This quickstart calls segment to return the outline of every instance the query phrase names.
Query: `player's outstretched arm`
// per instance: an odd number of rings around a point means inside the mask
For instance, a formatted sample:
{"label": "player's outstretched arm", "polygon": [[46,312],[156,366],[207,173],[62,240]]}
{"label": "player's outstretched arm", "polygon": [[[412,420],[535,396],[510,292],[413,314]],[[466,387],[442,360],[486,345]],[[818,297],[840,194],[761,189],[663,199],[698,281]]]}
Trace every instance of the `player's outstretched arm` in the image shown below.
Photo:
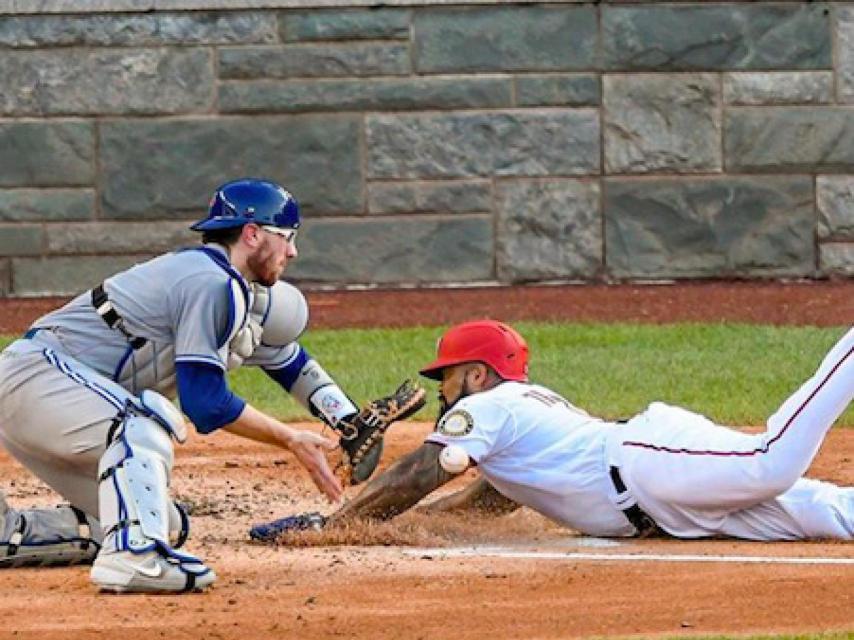
{"label": "player's outstretched arm", "polygon": [[452,479],[456,476],[444,470],[438,461],[443,446],[427,442],[398,461],[383,473],[370,482],[359,495],[330,517],[330,522],[342,521],[351,518],[389,519],[407,510],[428,494]]}
{"label": "player's outstretched arm", "polygon": [[289,449],[308,472],[317,488],[331,501],[338,501],[344,493],[340,483],[329,466],[325,452],[336,448],[336,442],[313,432],[293,428],[246,404],[242,412],[235,421],[222,428],[235,435],[256,441],[274,445]]}
{"label": "player's outstretched arm", "polygon": [[435,501],[423,507],[420,511],[427,514],[452,511],[472,511],[484,516],[501,516],[518,509],[521,505],[498,492],[485,478],[481,477],[474,481],[465,488],[448,496]]}

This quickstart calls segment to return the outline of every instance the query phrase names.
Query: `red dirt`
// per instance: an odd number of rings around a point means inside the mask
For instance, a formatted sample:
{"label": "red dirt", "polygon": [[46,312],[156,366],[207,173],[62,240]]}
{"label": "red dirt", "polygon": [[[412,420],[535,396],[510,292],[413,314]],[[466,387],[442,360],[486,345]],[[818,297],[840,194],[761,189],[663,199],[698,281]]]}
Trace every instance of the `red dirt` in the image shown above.
{"label": "red dirt", "polygon": [[[317,533],[314,547],[271,547],[248,543],[246,533],[251,524],[307,509],[331,510],[319,500],[289,454],[222,434],[211,438],[195,437],[178,450],[174,486],[177,497],[193,505],[193,532],[188,549],[207,559],[219,574],[217,585],[207,593],[187,596],[104,596],[96,594],[85,567],[0,571],[0,609],[6,614],[0,637],[48,640],[74,638],[250,638],[254,637],[347,638],[555,638],[740,633],[793,633],[854,629],[854,565],[811,565],[558,561],[490,558],[443,558],[436,552],[405,556],[406,547],[438,547],[498,543],[515,549],[575,552],[852,558],[851,543],[755,543],[732,541],[629,540],[614,548],[589,548],[586,541],[526,510],[489,522],[472,522],[448,516],[403,515],[397,523],[349,532],[346,546],[328,546],[336,540]],[[854,429],[834,430],[809,474],[843,484],[854,485]],[[11,502],[51,504],[54,496],[0,452],[0,486],[11,487]],[[385,464],[420,444],[431,425],[413,423],[391,429]]]}
{"label": "red dirt", "polygon": [[[489,317],[510,322],[520,320],[671,323],[676,322],[735,322],[791,325],[840,326],[854,323],[854,280],[838,281],[811,281],[791,283],[761,282],[703,282],[639,285],[576,285],[442,289],[423,289],[344,291],[309,291],[307,295],[311,309],[311,326],[315,328],[440,325],[481,317]],[[22,332],[38,316],[65,302],[66,298],[0,299],[0,334]]]}
{"label": "red dirt", "polygon": [[[193,508],[193,532],[187,549],[207,559],[220,577],[207,594],[184,596],[100,596],[89,583],[86,567],[0,571],[0,638],[178,638],[298,637],[303,638],[546,638],[784,633],[854,630],[854,565],[817,565],[504,559],[496,558],[444,558],[436,552],[405,556],[406,548],[498,544],[521,550],[612,553],[854,558],[852,543],[752,543],[736,541],[623,541],[618,548],[588,548],[589,542],[525,509],[492,522],[410,513],[389,524],[302,537],[286,548],[249,544],[246,532],[253,523],[308,509],[329,512],[289,453],[221,434],[195,437],[177,451],[174,493]],[[798,283],[713,283],[643,286],[583,286],[309,293],[314,327],[436,325],[487,315],[511,321],[524,319],[663,322],[712,320],[794,324],[843,325],[854,323],[854,282]],[[854,429],[836,429],[830,434],[809,475],[854,486]],[[0,483],[14,505],[53,504],[57,497],[0,450]],[[35,318],[61,300],[0,300],[0,333],[21,332]],[[384,460],[386,465],[418,445],[431,427],[415,423],[392,428]]]}

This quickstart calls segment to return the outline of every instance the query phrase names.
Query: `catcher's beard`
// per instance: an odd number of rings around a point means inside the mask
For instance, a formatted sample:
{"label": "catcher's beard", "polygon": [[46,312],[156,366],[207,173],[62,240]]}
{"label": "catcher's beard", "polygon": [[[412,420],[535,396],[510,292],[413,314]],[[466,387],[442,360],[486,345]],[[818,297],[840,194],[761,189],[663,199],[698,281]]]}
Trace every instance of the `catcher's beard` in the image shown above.
{"label": "catcher's beard", "polygon": [[253,253],[246,258],[246,262],[254,274],[258,281],[266,287],[272,287],[279,279],[285,269],[285,265],[278,262],[276,252],[268,243],[258,248],[257,252]]}

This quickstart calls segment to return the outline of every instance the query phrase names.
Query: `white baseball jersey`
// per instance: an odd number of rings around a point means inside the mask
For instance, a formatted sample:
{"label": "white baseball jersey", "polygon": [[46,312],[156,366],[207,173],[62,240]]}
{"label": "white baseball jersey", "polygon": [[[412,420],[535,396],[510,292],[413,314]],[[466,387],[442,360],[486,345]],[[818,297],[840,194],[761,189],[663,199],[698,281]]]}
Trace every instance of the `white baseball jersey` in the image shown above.
{"label": "white baseball jersey", "polygon": [[[469,454],[485,477],[501,494],[588,535],[631,536],[635,530],[621,510],[637,504],[666,532],[678,537],[691,538],[722,535],[757,540],[783,540],[813,538],[854,539],[854,489],[802,478],[818,450],[828,429],[854,399],[854,328],[830,350],[816,373],[769,418],[765,433],[747,434],[717,425],[703,416],[658,402],[625,424],[612,424],[590,417],[544,387],[507,381],[492,389],[463,398],[442,418],[428,442],[459,445]],[[618,491],[608,471],[616,467],[627,490]]]}
{"label": "white baseball jersey", "polygon": [[631,536],[635,530],[615,504],[617,493],[607,476],[605,448],[608,436],[620,426],[590,416],[547,388],[536,385],[507,381],[490,390],[463,398],[440,421],[436,431],[426,439],[430,442],[460,445],[477,464],[482,474],[499,492],[517,502],[528,506],[565,525],[594,535]]}

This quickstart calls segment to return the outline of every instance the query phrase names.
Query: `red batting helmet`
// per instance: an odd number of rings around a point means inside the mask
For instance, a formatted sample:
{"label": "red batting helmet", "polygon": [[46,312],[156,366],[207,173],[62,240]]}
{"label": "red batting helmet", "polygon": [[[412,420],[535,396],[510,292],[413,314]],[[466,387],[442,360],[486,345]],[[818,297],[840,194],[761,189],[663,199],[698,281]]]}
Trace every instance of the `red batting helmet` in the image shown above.
{"label": "red batting helmet", "polygon": [[469,362],[481,362],[490,366],[503,380],[528,381],[528,347],[523,337],[508,325],[493,320],[480,320],[457,325],[449,329],[439,340],[436,359],[420,371],[421,375],[440,381],[443,368]]}

